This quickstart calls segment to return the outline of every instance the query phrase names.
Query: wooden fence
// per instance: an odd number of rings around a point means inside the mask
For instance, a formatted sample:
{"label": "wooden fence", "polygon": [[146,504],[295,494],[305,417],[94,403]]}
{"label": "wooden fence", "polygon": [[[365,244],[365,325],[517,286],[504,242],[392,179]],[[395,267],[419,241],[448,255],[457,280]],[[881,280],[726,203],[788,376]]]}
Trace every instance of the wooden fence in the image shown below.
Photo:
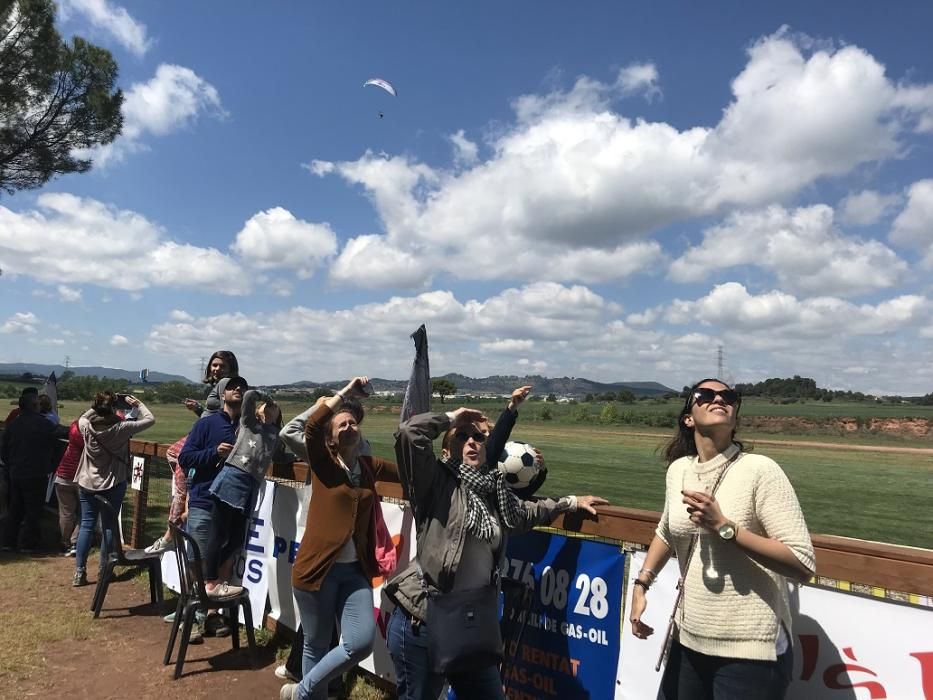
{"label": "wooden fence", "polygon": [[[933,550],[929,550],[829,535],[811,534],[817,561],[817,576],[893,591],[933,597]],[[647,546],[650,542],[660,516],[659,512],[606,505],[598,509],[598,517],[583,513],[565,514],[552,525],[557,529],[610,540]],[[270,476],[304,483],[308,467],[303,462],[286,465],[273,465]],[[147,485],[144,481],[143,490],[135,492],[132,538],[142,531],[146,508]],[[131,441],[132,454],[148,457],[164,457],[167,446],[145,441]],[[379,483],[378,490],[381,496],[400,499],[404,496],[398,484]],[[129,543],[135,547],[142,543],[134,540]]]}

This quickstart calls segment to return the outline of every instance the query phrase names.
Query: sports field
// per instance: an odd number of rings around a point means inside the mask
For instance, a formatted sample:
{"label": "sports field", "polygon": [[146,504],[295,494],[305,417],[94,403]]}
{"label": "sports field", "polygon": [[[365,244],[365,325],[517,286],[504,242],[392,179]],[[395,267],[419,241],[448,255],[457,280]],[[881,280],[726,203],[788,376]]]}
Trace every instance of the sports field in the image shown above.
{"label": "sports field", "polygon": [[[754,434],[743,436],[747,446],[780,462],[794,485],[812,531],[933,549],[933,512],[928,501],[933,478],[933,453],[903,453],[890,450],[890,441],[877,441],[878,448],[866,451],[846,449],[851,443],[868,441],[871,436],[837,437],[839,445],[834,448],[774,444],[784,436],[771,434],[756,436],[769,442],[756,447]],[[532,403],[524,407],[512,437],[531,443],[542,450],[550,472],[542,494],[591,493],[607,497],[614,505],[659,510],[663,505],[664,465],[659,450],[671,430],[654,428],[655,435],[646,435],[644,427],[576,423],[563,416],[541,421],[540,412],[546,404]],[[179,405],[153,404],[158,423],[139,438],[168,444],[188,432],[194,416]],[[393,436],[398,414],[377,406],[367,414],[363,429],[378,455],[394,459]],[[86,404],[66,401],[61,412],[63,421],[74,419]],[[283,411],[287,420],[307,407],[299,402],[284,402]],[[928,449],[929,441],[893,440],[897,446]],[[483,407],[491,415],[497,415],[501,403]],[[559,405],[552,407],[569,413],[577,407]],[[813,441],[827,442],[827,436],[813,436]],[[453,406],[449,404],[435,406],[439,411]],[[807,436],[793,435],[795,441],[805,440]]]}

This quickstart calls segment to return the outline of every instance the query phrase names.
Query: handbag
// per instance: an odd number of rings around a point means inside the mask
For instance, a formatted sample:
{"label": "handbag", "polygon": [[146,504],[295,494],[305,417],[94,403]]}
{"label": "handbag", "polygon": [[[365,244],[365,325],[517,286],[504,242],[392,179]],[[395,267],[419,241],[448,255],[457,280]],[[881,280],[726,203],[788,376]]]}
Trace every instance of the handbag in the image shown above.
{"label": "handbag", "polygon": [[[685,565],[676,587],[677,594],[669,620],[664,642],[655,667],[656,672],[660,671],[668,656],[672,645],[675,627],[676,614],[684,597],[684,585],[695,548],[699,540],[700,532],[698,527],[691,540],[685,560]],[[709,495],[714,496],[726,473],[731,466],[741,454],[739,450],[725,465]]]}
{"label": "handbag", "polygon": [[428,593],[427,620],[429,627],[428,660],[433,672],[443,674],[458,673],[501,663],[503,656],[503,647],[499,622],[499,593],[497,585],[491,583],[479,588],[449,592],[450,593]]}

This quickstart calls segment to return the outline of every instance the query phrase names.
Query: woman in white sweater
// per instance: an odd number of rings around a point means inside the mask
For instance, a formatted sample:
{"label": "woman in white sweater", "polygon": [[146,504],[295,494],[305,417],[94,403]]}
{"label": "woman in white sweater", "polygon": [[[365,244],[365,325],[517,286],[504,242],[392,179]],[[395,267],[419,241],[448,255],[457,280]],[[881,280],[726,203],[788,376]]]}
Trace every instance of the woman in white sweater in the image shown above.
{"label": "woman in white sweater", "polygon": [[668,462],[665,508],[642,569],[636,577],[630,619],[635,637],[646,639],[655,630],[643,621],[649,587],[673,553],[677,555],[684,593],[675,616],[674,636],[658,695],[659,700],[729,700],[743,698],[782,700],[789,684],[793,667],[791,625],[786,579],[803,582],[815,573],[814,553],[806,524],[793,487],[779,466],[768,457],[746,453],[734,437],[741,399],[733,389],[717,379],[704,379],[691,389],[679,417],[678,432],[664,451]]}

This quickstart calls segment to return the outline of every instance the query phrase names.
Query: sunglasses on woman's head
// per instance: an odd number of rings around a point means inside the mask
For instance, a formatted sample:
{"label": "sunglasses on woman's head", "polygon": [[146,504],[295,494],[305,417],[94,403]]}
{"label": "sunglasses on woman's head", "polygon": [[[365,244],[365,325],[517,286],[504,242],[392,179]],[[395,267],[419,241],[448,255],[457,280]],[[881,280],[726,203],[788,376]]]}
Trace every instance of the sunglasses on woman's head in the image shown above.
{"label": "sunglasses on woman's head", "polygon": [[477,431],[472,433],[468,433],[463,431],[457,431],[454,436],[459,440],[465,442],[472,438],[475,442],[480,444],[484,443],[487,437],[484,433]]}
{"label": "sunglasses on woman's head", "polygon": [[723,401],[726,405],[734,406],[740,402],[740,398],[737,392],[732,389],[727,389],[717,390],[706,387],[702,387],[694,390],[693,395],[695,405],[704,405],[713,402],[717,396],[721,397]]}

